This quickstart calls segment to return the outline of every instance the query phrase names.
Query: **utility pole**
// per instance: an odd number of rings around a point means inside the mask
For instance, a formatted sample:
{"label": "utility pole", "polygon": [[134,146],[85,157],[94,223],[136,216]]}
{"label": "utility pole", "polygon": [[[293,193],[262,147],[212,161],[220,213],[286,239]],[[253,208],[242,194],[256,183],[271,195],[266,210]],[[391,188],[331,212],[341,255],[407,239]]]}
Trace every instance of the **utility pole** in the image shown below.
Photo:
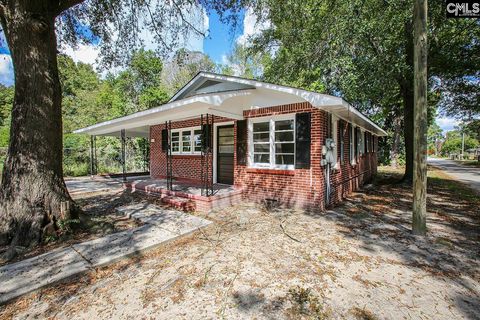
{"label": "utility pole", "polygon": [[427,0],[414,0],[414,125],[414,162],[413,167],[414,171],[413,180],[413,209],[412,230],[414,234],[421,235],[426,235],[426,210],[427,188],[427,132],[428,128],[427,117],[427,57],[428,53],[427,40]]}
{"label": "utility pole", "polygon": [[462,129],[462,143],[461,158],[460,160],[464,160],[464,155],[465,139],[465,134],[463,130],[463,127]]}

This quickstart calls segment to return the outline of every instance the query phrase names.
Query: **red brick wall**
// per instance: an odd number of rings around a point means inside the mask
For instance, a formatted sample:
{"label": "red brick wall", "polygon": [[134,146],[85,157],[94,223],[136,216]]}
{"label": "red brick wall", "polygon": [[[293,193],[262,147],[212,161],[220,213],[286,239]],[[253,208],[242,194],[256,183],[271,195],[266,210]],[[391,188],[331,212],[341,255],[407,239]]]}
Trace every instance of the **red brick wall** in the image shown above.
{"label": "red brick wall", "polygon": [[[344,146],[344,160],[342,163],[340,159],[341,149],[340,151],[341,145],[340,140],[337,141],[337,158],[340,165],[331,173],[332,193],[333,191],[332,203],[339,203],[349,192],[356,190],[365,183],[371,180],[377,171],[377,153],[369,148],[368,154],[364,146],[364,153],[357,158],[355,154],[356,165],[352,165],[350,159],[350,138],[348,130],[347,122],[338,119],[337,132],[337,137],[339,133],[341,139],[343,136]],[[340,132],[341,128],[340,123],[342,122],[344,126],[344,133]],[[362,132],[363,139],[362,143],[365,145],[364,133]]]}
{"label": "red brick wall", "polygon": [[[176,179],[190,181],[193,183],[199,183],[201,179],[201,155],[173,155],[172,164],[172,169],[173,175]],[[151,126],[150,131],[150,140],[154,139],[150,146],[150,173],[152,178],[162,178],[166,177],[166,156],[161,147],[161,133],[165,126],[164,124]],[[200,126],[200,118],[195,119],[172,122],[172,129],[176,129]],[[219,117],[214,117],[214,123],[229,121],[232,121],[230,119]],[[212,160],[210,160],[210,170],[212,170]]]}
{"label": "red brick wall", "polygon": [[316,108],[315,109],[307,102],[245,111],[243,116],[250,118],[291,113],[311,112],[311,119],[312,123],[311,134],[311,165],[310,169],[298,169],[286,171],[281,171],[265,169],[255,169],[244,166],[236,166],[234,180],[236,186],[245,188],[245,197],[250,200],[260,202],[267,198],[275,199],[285,205],[297,207],[318,207],[323,209],[324,189],[324,174],[320,165],[321,157],[321,147],[324,143],[326,132],[326,113]]}

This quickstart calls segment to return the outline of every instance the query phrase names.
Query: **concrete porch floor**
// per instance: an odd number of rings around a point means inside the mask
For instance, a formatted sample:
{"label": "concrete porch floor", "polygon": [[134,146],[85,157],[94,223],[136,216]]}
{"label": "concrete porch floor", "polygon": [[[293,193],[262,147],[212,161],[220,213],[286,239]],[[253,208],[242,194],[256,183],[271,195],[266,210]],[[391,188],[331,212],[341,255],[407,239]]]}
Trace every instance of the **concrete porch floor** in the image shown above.
{"label": "concrete porch floor", "polygon": [[[65,182],[70,193],[74,195],[78,194],[98,192],[108,191],[121,190],[123,186],[123,182],[122,178],[115,178],[99,176],[95,176],[93,177],[84,177],[66,178]],[[127,177],[127,186],[133,186],[137,189],[144,189],[146,188],[152,190],[167,189],[167,183],[166,179],[153,179],[149,176],[133,176],[131,177]],[[173,180],[173,191],[189,194],[196,196],[201,196],[201,186],[197,184]],[[216,183],[213,188],[214,190],[214,195],[225,195],[235,190],[233,186],[231,185],[220,184]]]}
{"label": "concrete porch floor", "polygon": [[[167,179],[153,179],[149,177],[133,177],[128,179],[127,180],[127,184],[133,187],[132,189],[151,190],[167,189]],[[179,192],[196,196],[201,196],[201,191],[202,189],[200,185],[193,183],[174,181],[173,180],[172,191],[177,193]],[[214,192],[212,196],[220,196],[225,195],[235,190],[234,186],[230,185],[215,183],[213,187]]]}

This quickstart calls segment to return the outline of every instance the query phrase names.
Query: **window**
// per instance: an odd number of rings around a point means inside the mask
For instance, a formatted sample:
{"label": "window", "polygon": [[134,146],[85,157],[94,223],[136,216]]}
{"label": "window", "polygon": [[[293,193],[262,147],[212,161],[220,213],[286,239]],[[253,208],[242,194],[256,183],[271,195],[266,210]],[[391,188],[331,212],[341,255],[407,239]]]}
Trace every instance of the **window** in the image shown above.
{"label": "window", "polygon": [[191,131],[189,130],[187,131],[182,131],[182,140],[181,138],[182,143],[182,147],[181,149],[182,153],[190,153],[192,149],[191,150],[192,144],[192,138]]}
{"label": "window", "polygon": [[355,152],[355,156],[358,161],[359,158],[359,154],[360,150],[359,145],[359,129],[357,126],[354,130],[354,134]]}
{"label": "window", "polygon": [[333,134],[334,144],[333,153],[335,156],[335,160],[336,162],[334,167],[338,169],[339,161],[338,151],[339,145],[339,140],[338,125],[338,121],[336,117],[332,116],[332,124]]}
{"label": "window", "polygon": [[344,140],[344,133],[345,129],[344,122],[341,121],[340,124],[339,136],[340,146],[340,160],[343,165],[344,161],[344,151],[345,153],[344,147],[345,149]]}
{"label": "window", "polygon": [[359,153],[361,156],[364,152],[363,134],[363,132],[359,127],[358,129],[358,143]]}
{"label": "window", "polygon": [[180,132],[172,132],[171,135],[171,144],[172,152],[179,152],[179,140]]}
{"label": "window", "polygon": [[294,120],[282,120],[274,122],[275,126],[275,165],[294,165],[295,155],[295,148],[294,125]]}
{"label": "window", "polygon": [[171,143],[172,153],[177,154],[197,154],[201,152],[202,143],[201,140],[201,129],[197,128],[182,128],[182,129],[171,130]]}
{"label": "window", "polygon": [[201,129],[198,129],[194,130],[193,140],[194,148],[194,152],[201,152],[202,147],[202,143],[201,139],[202,135],[202,131]]}
{"label": "window", "polygon": [[266,119],[262,118],[254,119],[250,120],[251,142],[251,165],[255,167],[265,167],[274,168],[293,169],[295,162],[295,122],[293,116],[286,117],[278,117]]}
{"label": "window", "polygon": [[369,132],[365,131],[365,153],[368,153],[368,133]]}
{"label": "window", "polygon": [[355,160],[354,145],[354,133],[352,124],[348,124],[349,143],[349,157],[351,164],[355,164]]}
{"label": "window", "polygon": [[270,164],[270,122],[260,122],[253,124],[253,146],[254,150],[253,154],[254,160],[253,158],[253,163]]}

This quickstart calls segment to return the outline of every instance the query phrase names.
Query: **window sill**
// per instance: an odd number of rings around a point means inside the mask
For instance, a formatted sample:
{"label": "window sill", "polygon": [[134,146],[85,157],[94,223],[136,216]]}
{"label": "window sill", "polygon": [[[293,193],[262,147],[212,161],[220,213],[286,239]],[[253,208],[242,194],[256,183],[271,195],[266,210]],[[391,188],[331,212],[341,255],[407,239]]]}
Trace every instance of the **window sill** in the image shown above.
{"label": "window sill", "polygon": [[261,168],[247,168],[246,172],[249,173],[267,174],[280,175],[286,175],[291,176],[295,175],[295,170],[293,169],[281,169]]}
{"label": "window sill", "polygon": [[201,154],[172,154],[172,158],[175,159],[181,159],[196,158],[200,158],[201,156]]}

